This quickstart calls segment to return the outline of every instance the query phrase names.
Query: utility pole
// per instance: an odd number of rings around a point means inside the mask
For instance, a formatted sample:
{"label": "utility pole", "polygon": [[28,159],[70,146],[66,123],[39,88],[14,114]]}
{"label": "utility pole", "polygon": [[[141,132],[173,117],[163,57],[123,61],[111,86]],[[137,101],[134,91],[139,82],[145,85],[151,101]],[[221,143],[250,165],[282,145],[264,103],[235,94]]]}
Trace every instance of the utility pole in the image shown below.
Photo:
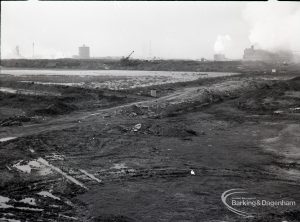
{"label": "utility pole", "polygon": [[152,54],[152,50],[151,39],[149,42],[149,58],[151,61]]}

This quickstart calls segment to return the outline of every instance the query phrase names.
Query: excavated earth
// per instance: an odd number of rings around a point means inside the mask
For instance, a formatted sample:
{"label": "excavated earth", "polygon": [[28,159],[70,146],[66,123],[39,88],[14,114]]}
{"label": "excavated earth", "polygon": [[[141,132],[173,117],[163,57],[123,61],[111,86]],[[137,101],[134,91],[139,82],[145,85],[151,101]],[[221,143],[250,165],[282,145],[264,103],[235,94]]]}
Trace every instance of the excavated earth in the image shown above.
{"label": "excavated earth", "polygon": [[[132,96],[122,97],[120,92],[111,99],[105,98],[105,105],[96,107],[90,106],[84,109],[84,99],[72,96],[77,98],[75,103],[66,100],[33,105],[35,112],[29,109],[18,115],[11,116],[9,110],[1,122],[0,133],[0,221],[155,221],[265,222],[300,221],[300,140],[300,72],[276,77],[260,74],[235,76],[204,81],[170,85],[160,88],[160,98],[138,96],[135,91],[127,92]],[[246,218],[229,210],[221,200],[221,196],[225,191],[237,188],[244,189],[254,197],[269,200],[290,200],[296,202],[294,206],[260,207],[248,207],[243,209],[252,215]],[[2,93],[1,102],[9,100],[13,110],[18,110],[22,106]],[[23,96],[29,105],[34,99],[29,96]],[[98,94],[85,102],[91,105]],[[6,109],[10,108],[6,102]]]}

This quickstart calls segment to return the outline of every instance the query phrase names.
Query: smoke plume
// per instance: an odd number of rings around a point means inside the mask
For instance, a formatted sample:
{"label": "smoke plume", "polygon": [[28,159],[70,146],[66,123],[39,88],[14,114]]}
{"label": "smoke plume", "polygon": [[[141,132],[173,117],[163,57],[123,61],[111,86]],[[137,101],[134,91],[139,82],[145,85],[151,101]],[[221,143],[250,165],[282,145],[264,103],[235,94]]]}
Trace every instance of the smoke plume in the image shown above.
{"label": "smoke plume", "polygon": [[297,3],[285,2],[271,1],[266,2],[248,3],[244,11],[244,17],[249,24],[251,28],[249,38],[251,44],[259,46],[260,48],[272,51],[285,50],[300,51],[300,5]]}
{"label": "smoke plume", "polygon": [[214,49],[215,53],[225,53],[226,49],[228,49],[230,47],[231,41],[231,37],[228,35],[219,35],[218,34],[217,39],[214,45]]}

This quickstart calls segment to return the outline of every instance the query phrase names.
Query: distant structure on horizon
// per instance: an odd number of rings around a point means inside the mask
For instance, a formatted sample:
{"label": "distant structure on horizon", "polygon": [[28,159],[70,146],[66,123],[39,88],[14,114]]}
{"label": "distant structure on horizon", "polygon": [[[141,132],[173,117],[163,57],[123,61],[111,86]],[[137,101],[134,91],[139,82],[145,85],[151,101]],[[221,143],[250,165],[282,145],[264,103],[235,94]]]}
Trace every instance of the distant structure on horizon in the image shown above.
{"label": "distant structure on horizon", "polygon": [[20,48],[18,44],[13,51],[13,52],[10,56],[11,58],[16,59],[20,59],[25,58],[21,55],[20,50]]}
{"label": "distant structure on horizon", "polygon": [[226,56],[225,58],[225,54],[224,54],[218,53],[220,54],[214,54],[214,61],[227,61]]}
{"label": "distant structure on horizon", "polygon": [[32,46],[32,58],[35,58],[34,50],[34,46],[35,46],[33,41]]}
{"label": "distant structure on horizon", "polygon": [[79,47],[79,51],[78,58],[81,59],[90,59],[90,47],[84,45]]}
{"label": "distant structure on horizon", "polygon": [[18,57],[20,57],[20,52],[18,44],[15,49],[16,55]]}
{"label": "distant structure on horizon", "polygon": [[249,48],[246,48],[244,51],[243,60],[248,61],[255,61],[274,62],[281,62],[279,63],[289,62],[293,61],[294,57],[292,52],[288,51],[284,51],[272,52],[265,50],[259,49],[255,49],[253,45]]}

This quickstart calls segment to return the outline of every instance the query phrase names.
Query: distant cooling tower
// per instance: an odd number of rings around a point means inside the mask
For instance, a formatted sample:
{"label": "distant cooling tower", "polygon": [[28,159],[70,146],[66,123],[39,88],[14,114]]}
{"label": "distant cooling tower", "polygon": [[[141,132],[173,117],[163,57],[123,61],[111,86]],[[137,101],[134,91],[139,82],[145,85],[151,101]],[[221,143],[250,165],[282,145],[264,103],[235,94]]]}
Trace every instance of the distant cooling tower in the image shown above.
{"label": "distant cooling tower", "polygon": [[79,56],[77,56],[81,59],[89,59],[90,57],[90,48],[88,46],[82,45],[84,46],[79,47]]}
{"label": "distant cooling tower", "polygon": [[217,61],[226,61],[227,60],[224,54],[215,54],[214,56],[214,60]]}

